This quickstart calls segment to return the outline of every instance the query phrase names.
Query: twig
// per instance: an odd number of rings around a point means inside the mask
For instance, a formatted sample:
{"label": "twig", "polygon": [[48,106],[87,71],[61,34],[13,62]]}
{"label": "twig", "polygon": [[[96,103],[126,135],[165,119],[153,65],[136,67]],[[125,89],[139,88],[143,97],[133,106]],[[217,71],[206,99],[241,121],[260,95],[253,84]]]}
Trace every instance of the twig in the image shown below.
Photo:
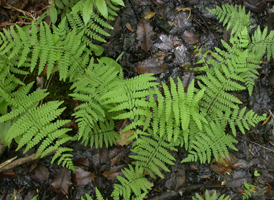
{"label": "twig", "polygon": [[[43,153],[42,153],[37,157],[36,158],[36,153],[32,154],[28,156],[21,158],[18,159],[13,162],[10,163],[6,165],[1,168],[0,167],[0,172],[11,169],[15,167],[23,164],[27,162],[33,161],[39,159]],[[49,156],[55,153],[58,150],[54,150],[52,151],[45,155],[45,156]]]}
{"label": "twig", "polygon": [[263,148],[272,152],[274,152],[274,150],[270,149],[259,144],[248,139],[242,137],[242,136],[238,136],[245,140],[259,146]]}

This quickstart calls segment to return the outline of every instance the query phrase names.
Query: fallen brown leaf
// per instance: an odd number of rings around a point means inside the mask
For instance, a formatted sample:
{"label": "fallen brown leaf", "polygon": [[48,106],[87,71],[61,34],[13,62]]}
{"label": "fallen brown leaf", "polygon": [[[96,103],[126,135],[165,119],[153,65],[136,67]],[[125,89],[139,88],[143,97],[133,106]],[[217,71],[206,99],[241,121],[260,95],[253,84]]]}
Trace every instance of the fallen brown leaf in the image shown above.
{"label": "fallen brown leaf", "polygon": [[137,63],[135,69],[133,70],[139,74],[150,73],[159,74],[165,71],[168,67],[166,63],[162,60],[155,58],[151,58],[144,60]]}
{"label": "fallen brown leaf", "polygon": [[144,13],[145,15],[144,19],[150,19],[155,16],[156,12],[149,11]]}
{"label": "fallen brown leaf", "polygon": [[39,180],[44,181],[48,180],[49,176],[49,172],[48,168],[47,168],[44,166],[39,165],[39,166],[36,167],[34,171],[35,175]]}
{"label": "fallen brown leaf", "polygon": [[94,180],[95,176],[95,174],[87,171],[79,171],[81,172],[77,172],[73,178],[73,183],[78,184],[76,185],[82,186],[86,185]]}
{"label": "fallen brown leaf", "polygon": [[154,37],[154,32],[152,27],[149,22],[148,22],[144,19],[143,19],[137,24],[137,28],[136,32],[137,36],[137,40],[139,40],[139,41],[136,47],[138,48],[140,46],[144,51],[148,52],[150,49],[153,43],[152,40],[153,35]]}
{"label": "fallen brown leaf", "polygon": [[66,195],[68,194],[68,189],[71,184],[72,184],[71,179],[71,171],[68,169],[64,167],[61,167],[56,173],[54,177],[54,181],[51,184],[54,189],[56,192],[57,193],[62,193]]}

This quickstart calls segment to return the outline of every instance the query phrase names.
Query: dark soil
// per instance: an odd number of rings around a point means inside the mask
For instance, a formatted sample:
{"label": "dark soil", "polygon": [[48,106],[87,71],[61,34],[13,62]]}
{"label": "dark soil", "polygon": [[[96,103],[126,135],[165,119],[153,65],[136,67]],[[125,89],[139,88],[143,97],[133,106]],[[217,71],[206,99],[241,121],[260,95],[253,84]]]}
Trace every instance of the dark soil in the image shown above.
{"label": "dark soil", "polygon": [[[214,8],[224,4],[237,5],[245,5],[248,11],[251,11],[252,25],[264,27],[268,26],[269,30],[273,30],[274,22],[274,11],[269,11],[274,5],[272,0],[265,1],[257,0],[226,0],[222,1],[206,0],[124,0],[126,7],[120,10],[118,18],[113,22],[114,29],[106,44],[102,44],[105,49],[104,55],[116,59],[120,54],[124,53],[119,62],[124,69],[126,78],[149,72],[155,73],[159,81],[168,82],[169,78],[179,76],[187,84],[196,76],[193,72],[197,58],[195,58],[194,45],[211,50],[215,47],[222,48],[220,40],[229,41],[229,33],[206,8]],[[150,180],[154,185],[153,189],[149,192],[146,199],[152,200],[177,199],[185,200],[190,199],[196,193],[203,194],[207,188],[210,192],[216,189],[218,195],[224,194],[229,195],[233,199],[242,199],[243,193],[243,181],[256,186],[256,191],[250,199],[274,199],[274,138],[273,117],[265,125],[259,124],[244,135],[238,134],[237,152],[231,151],[230,159],[224,160],[222,162],[207,164],[192,163],[182,164],[180,162],[186,154],[183,150],[172,153],[177,160],[174,166],[170,166],[170,173],[164,173],[165,179]],[[85,147],[79,143],[72,143],[67,146],[74,149],[74,159],[77,173],[68,172],[55,164],[51,164],[51,156],[16,167],[11,170],[0,173],[0,199],[23,199],[28,200],[38,193],[41,200],[78,199],[87,192],[95,199],[95,186],[101,191],[104,197],[111,199],[110,195],[117,180],[117,175],[121,175],[121,169],[129,164],[132,160],[128,157],[131,145],[97,149]],[[274,86],[274,61],[262,65],[259,78],[256,82],[251,98],[247,92],[240,93],[238,97],[243,101],[245,105],[259,114],[268,113],[274,110],[273,90]],[[0,26],[6,28],[15,23],[22,24],[23,19],[19,17],[23,13],[6,8],[4,3],[8,3],[16,7],[40,16],[48,1],[3,1],[0,5]],[[67,108],[63,118],[69,119],[76,104],[66,96],[70,93],[69,86],[58,81],[58,75],[55,75],[49,87],[51,95],[47,100],[59,99],[64,100]],[[15,145],[5,151],[0,160],[1,163],[15,156],[21,157],[26,156],[22,150],[15,152]],[[71,181],[66,184],[67,188],[55,189],[54,183],[59,173],[67,174],[66,178]],[[149,31],[148,40],[145,45],[139,41],[138,28],[141,22]],[[154,16],[144,22],[143,18],[148,11],[155,12]],[[177,8],[190,8],[183,11],[177,12]],[[88,173],[81,176],[81,169]],[[36,151],[26,153],[30,155]],[[118,121],[116,127],[120,126]]]}

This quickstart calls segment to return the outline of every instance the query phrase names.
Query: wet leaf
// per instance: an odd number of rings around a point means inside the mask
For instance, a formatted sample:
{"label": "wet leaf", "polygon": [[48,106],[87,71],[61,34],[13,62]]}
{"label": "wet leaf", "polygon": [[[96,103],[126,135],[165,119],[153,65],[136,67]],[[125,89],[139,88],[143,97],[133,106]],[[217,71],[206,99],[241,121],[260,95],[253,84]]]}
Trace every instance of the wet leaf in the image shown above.
{"label": "wet leaf", "polygon": [[199,36],[194,34],[193,32],[186,30],[181,34],[182,39],[186,42],[186,43],[191,45],[196,44],[199,42]]}
{"label": "wet leaf", "polygon": [[82,186],[86,185],[94,180],[95,176],[95,174],[87,171],[81,170],[78,172],[77,172],[73,178],[73,183],[78,184],[76,185]]}
{"label": "wet leaf", "polygon": [[113,181],[117,179],[117,176],[123,176],[123,172],[122,174],[121,169],[122,169],[127,165],[120,165],[118,166],[113,167],[109,170],[107,170],[102,173],[102,177],[103,176],[108,179]]}
{"label": "wet leaf", "polygon": [[125,155],[125,152],[123,147],[119,147],[121,148],[116,148],[112,150],[109,152],[109,156],[111,161],[111,166],[118,164]]}
{"label": "wet leaf", "polygon": [[135,69],[133,70],[139,74],[150,73],[159,74],[163,72],[168,68],[167,64],[163,61],[156,58],[150,58],[143,61],[141,61],[137,63]]}
{"label": "wet leaf", "polygon": [[58,193],[68,194],[68,189],[71,184],[72,184],[71,179],[71,171],[68,169],[64,167],[61,167],[56,173],[54,177],[54,181],[51,184],[55,191]]}
{"label": "wet leaf", "polygon": [[36,167],[34,171],[35,175],[39,180],[43,181],[48,180],[49,176],[49,172],[48,168],[47,168],[44,166],[39,165],[39,166]]}
{"label": "wet leaf", "polygon": [[245,172],[243,171],[234,171],[232,179],[231,176],[225,176],[225,186],[228,187],[239,187],[241,186],[243,182],[247,182],[246,176],[247,177]]}
{"label": "wet leaf", "polygon": [[121,146],[127,145],[131,143],[132,141],[133,140],[128,141],[129,138],[134,135],[135,131],[133,130],[128,130],[130,131],[120,132],[120,138],[121,138],[120,140],[116,140],[116,143]]}
{"label": "wet leaf", "polygon": [[219,156],[218,161],[215,159],[214,158],[210,166],[211,168],[216,174],[221,175],[222,175],[229,171],[232,171],[232,167],[233,165],[237,160],[237,158],[231,154],[229,152],[229,157],[222,158],[224,157]]}
{"label": "wet leaf", "polygon": [[153,12],[149,11],[144,13],[145,15],[144,19],[150,19],[155,16],[156,12]]}
{"label": "wet leaf", "polygon": [[91,169],[92,167],[92,162],[86,157],[82,158],[80,158],[75,161],[74,164],[76,166],[78,166],[82,168],[87,171]]}
{"label": "wet leaf", "polygon": [[97,148],[95,153],[93,157],[92,155],[92,158],[91,158],[94,165],[96,169],[99,169],[103,166],[101,165],[109,164],[109,160],[108,149],[104,146],[101,148]]}
{"label": "wet leaf", "polygon": [[139,40],[138,44],[137,45],[137,49],[140,45],[142,49],[147,52],[149,51],[153,43],[152,40],[153,35],[154,37],[154,32],[152,26],[144,19],[142,19],[137,25],[137,31],[136,29],[137,36],[137,40]]}

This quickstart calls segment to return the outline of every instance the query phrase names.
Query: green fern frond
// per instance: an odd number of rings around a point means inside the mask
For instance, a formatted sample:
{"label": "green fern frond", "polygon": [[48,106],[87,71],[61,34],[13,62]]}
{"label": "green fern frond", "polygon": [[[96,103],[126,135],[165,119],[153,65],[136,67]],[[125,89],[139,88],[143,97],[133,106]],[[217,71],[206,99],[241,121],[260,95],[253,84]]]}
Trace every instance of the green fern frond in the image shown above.
{"label": "green fern frond", "polygon": [[95,147],[102,146],[104,141],[106,146],[112,145],[119,136],[114,130],[113,132],[114,126],[113,121],[111,118],[111,114],[106,120],[106,114],[109,109],[113,108],[113,105],[105,105],[101,104],[100,99],[104,94],[108,92],[113,90],[112,83],[117,81],[121,81],[122,75],[121,67],[115,62],[111,59],[102,57],[104,58],[98,59],[98,63],[94,63],[94,59],[91,59],[90,63],[87,69],[85,74],[77,79],[70,88],[73,89],[74,87],[74,93],[70,95],[74,97],[75,100],[82,102],[76,109],[76,111],[73,115],[78,123],[79,130],[78,135],[78,139],[82,139],[82,141],[86,144],[90,143],[92,147],[95,143]]}
{"label": "green fern frond", "polygon": [[[166,171],[170,172],[169,171],[165,164],[166,163],[170,165],[174,165],[173,161],[176,159],[169,153],[167,149],[172,150],[176,150],[173,143],[166,142],[165,139],[167,137],[161,137],[153,134],[153,138],[145,136],[142,136],[134,143],[133,148],[134,149],[130,150],[138,155],[136,155],[129,156],[137,161],[132,162],[137,166],[139,166],[143,168],[152,178],[156,178],[154,175],[154,173],[161,177],[162,178],[164,178],[162,174],[159,169],[159,167]],[[151,134],[152,134],[152,130],[150,129],[147,131]]]}
{"label": "green fern frond", "polygon": [[232,31],[231,34],[233,35],[234,33],[238,34],[238,32],[242,30],[244,27],[248,27],[249,26],[251,22],[250,17],[250,11],[246,14],[244,5],[242,8],[240,5],[238,9],[236,4],[234,7],[231,5],[226,4],[221,7],[218,7],[217,5],[216,9],[208,9],[210,12],[216,15],[218,20],[221,22],[223,22],[223,26],[227,25],[227,30],[231,29],[232,27]]}
{"label": "green fern frond", "polygon": [[[86,65],[83,65],[82,61],[87,54],[85,47],[86,46],[81,43],[82,33],[76,34],[76,31],[69,32],[64,39],[60,39],[59,35],[52,33],[47,23],[41,23],[38,31],[36,26],[33,22],[30,35],[28,34],[20,27],[16,25],[16,32],[12,26],[11,29],[12,36],[4,29],[5,36],[2,32],[1,35],[1,40],[0,55],[7,55],[9,59],[13,62],[19,61],[18,64],[20,66],[29,64],[31,68],[31,73],[37,65],[39,75],[44,69],[47,64],[47,76],[48,78],[53,71],[55,64],[60,73],[60,79],[66,79],[69,75],[71,80],[76,76],[80,69],[84,69]],[[29,56],[31,57],[30,61],[26,58]]]}
{"label": "green fern frond", "polygon": [[115,81],[110,85],[113,89],[105,94],[100,99],[103,105],[111,104],[111,105],[115,104],[115,106],[107,111],[114,114],[113,119],[124,119],[128,118],[131,120],[133,120],[132,123],[123,130],[124,131],[132,129],[139,125],[144,125],[144,118],[151,119],[152,115],[150,111],[151,105],[149,101],[145,99],[151,92],[147,89],[159,84],[153,81],[157,80],[150,74],[142,74],[142,75],[130,79],[124,80]]}
{"label": "green fern frond", "polygon": [[267,59],[269,62],[271,57],[274,58],[274,32],[273,30],[269,32],[268,36],[267,33],[268,33],[268,29],[269,28],[265,27],[262,32],[259,26],[257,28],[252,36],[252,43],[249,48],[250,50],[256,58],[260,61],[260,60],[265,54],[267,51]]}
{"label": "green fern frond", "polygon": [[[69,120],[59,120],[55,121],[58,116],[62,113],[65,108],[57,108],[63,103],[56,101],[52,101],[37,107],[40,100],[44,98],[48,95],[44,90],[39,90],[28,94],[33,84],[33,82],[25,86],[21,86],[16,92],[11,93],[9,98],[6,98],[7,105],[11,107],[11,111],[9,113],[5,114],[0,117],[0,122],[4,122],[12,120],[12,124],[7,133],[6,141],[9,145],[14,138],[18,142],[18,146],[17,150],[26,145],[25,152],[29,150],[39,143],[41,143],[36,153],[36,157],[40,156],[44,156],[54,150],[60,148],[57,152],[62,150],[60,146],[66,142],[73,139],[66,134],[70,129],[65,128],[61,129],[62,126],[69,122]],[[58,153],[62,157],[58,160],[64,160],[62,165],[67,165],[71,169],[73,169],[73,164],[71,160],[71,154],[67,154],[61,155],[61,152]]]}
{"label": "green fern frond", "polygon": [[237,108],[232,111],[227,109],[225,113],[219,112],[218,114],[218,118],[222,121],[229,123],[231,129],[234,136],[236,136],[236,127],[237,125],[239,129],[244,135],[245,133],[245,129],[248,130],[250,130],[250,126],[254,126],[259,122],[265,120],[265,116],[259,116],[252,110],[246,112],[246,107],[245,107],[240,110]]}
{"label": "green fern frond", "polygon": [[144,196],[143,192],[147,193],[150,188],[151,188],[153,184],[148,181],[144,176],[144,169],[141,167],[135,167],[135,169],[130,165],[129,164],[129,169],[126,169],[122,170],[123,173],[125,177],[118,176],[117,179],[120,181],[121,185],[115,183],[114,190],[111,195],[112,196],[114,200],[120,200],[120,196],[124,197],[121,199],[126,200],[130,200],[131,195],[132,191],[133,191],[136,196]]}
{"label": "green fern frond", "polygon": [[218,122],[213,122],[213,121],[206,125],[204,126],[204,130],[200,132],[195,136],[195,140],[191,141],[190,148],[189,146],[189,151],[190,155],[181,162],[190,162],[197,161],[199,157],[201,163],[209,162],[212,160],[211,159],[212,154],[217,161],[220,154],[223,157],[228,156],[228,148],[230,148],[237,151],[237,149],[234,145],[233,143],[237,143],[237,140],[232,136],[228,134],[225,134],[225,126],[223,126]]}
{"label": "green fern frond", "polygon": [[[209,190],[206,190],[205,195],[205,199],[198,194],[196,192],[196,198],[194,197],[192,197],[192,200],[216,200],[217,198],[216,189],[214,192],[212,196],[211,197],[208,191]],[[224,194],[217,199],[219,200],[230,200],[232,199],[228,196],[225,196]]]}

